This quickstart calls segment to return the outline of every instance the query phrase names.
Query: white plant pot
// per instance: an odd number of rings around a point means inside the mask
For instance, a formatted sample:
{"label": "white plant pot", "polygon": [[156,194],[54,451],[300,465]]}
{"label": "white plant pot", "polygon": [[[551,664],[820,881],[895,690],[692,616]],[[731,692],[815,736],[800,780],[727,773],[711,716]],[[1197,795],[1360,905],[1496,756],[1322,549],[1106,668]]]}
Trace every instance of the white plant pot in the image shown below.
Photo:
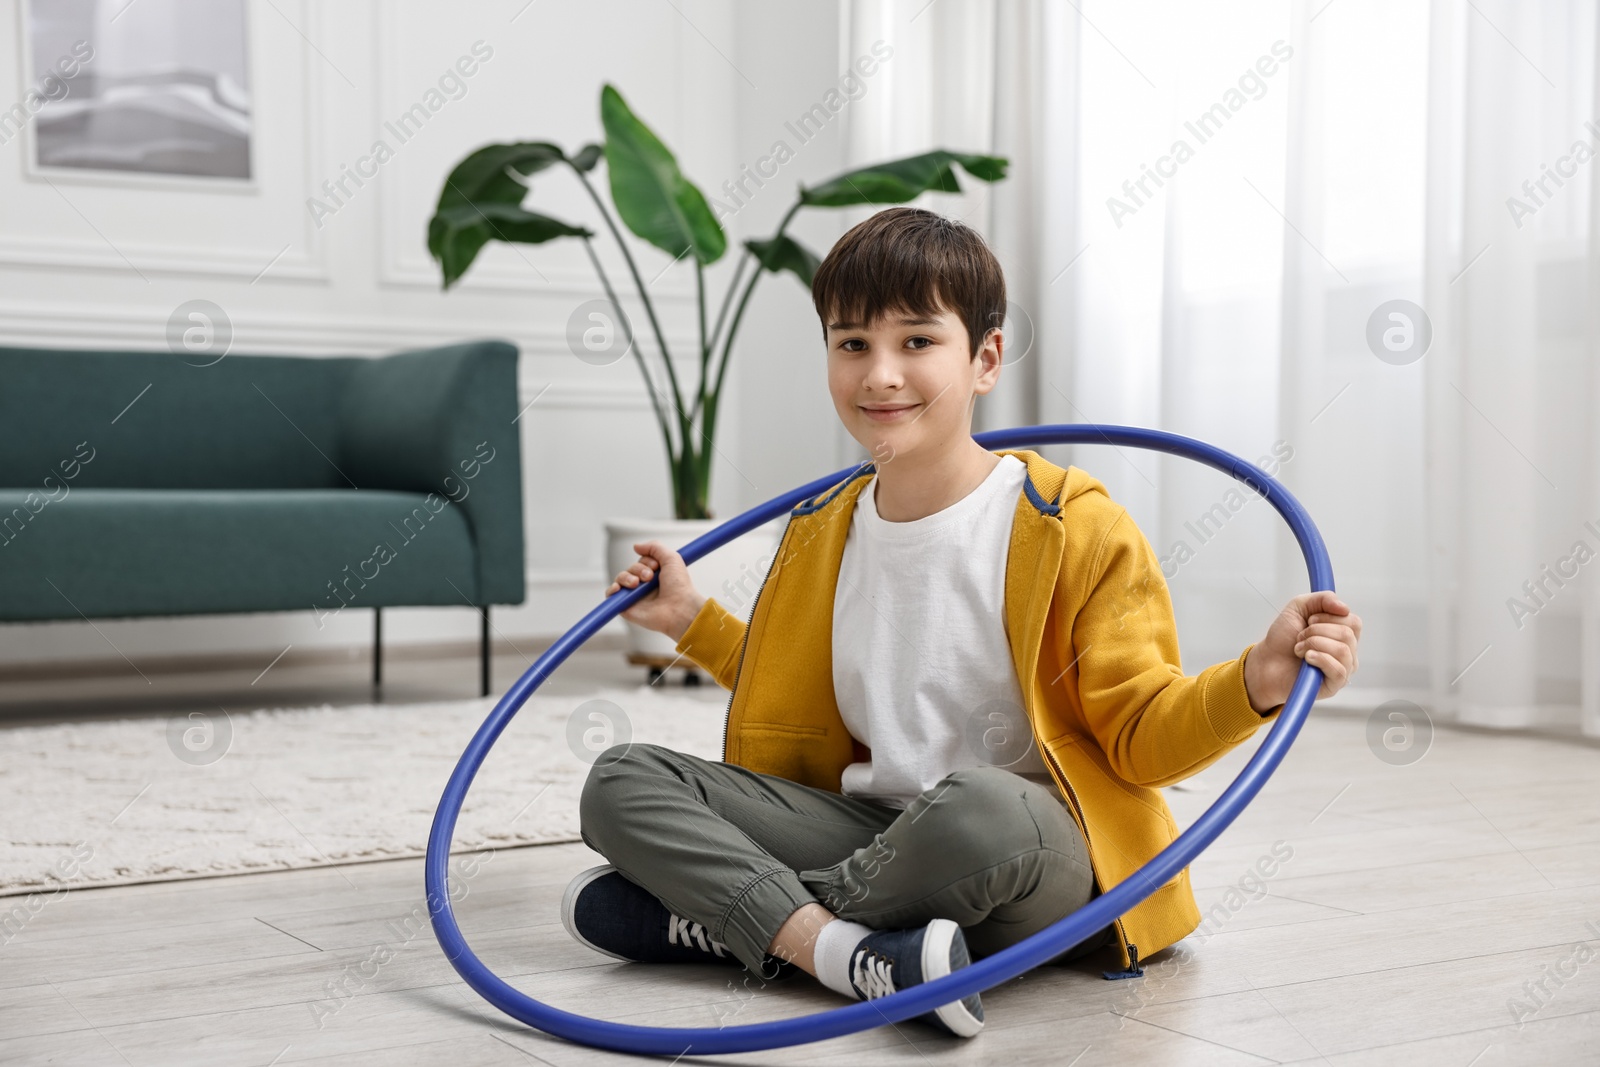
{"label": "white plant pot", "polygon": [[[784,524],[783,516],[744,534],[689,565],[689,573],[700,594],[717,599],[727,610],[748,621],[756,595],[773,561]],[[604,522],[607,538],[605,583],[608,587],[616,575],[640,559],[634,543],[657,540],[676,550],[721,525],[725,520],[715,518],[700,520],[618,518]],[[664,634],[650,630],[623,618],[627,633],[627,657],[630,663],[658,669],[671,665],[696,670],[694,663],[676,653],[676,641]]]}

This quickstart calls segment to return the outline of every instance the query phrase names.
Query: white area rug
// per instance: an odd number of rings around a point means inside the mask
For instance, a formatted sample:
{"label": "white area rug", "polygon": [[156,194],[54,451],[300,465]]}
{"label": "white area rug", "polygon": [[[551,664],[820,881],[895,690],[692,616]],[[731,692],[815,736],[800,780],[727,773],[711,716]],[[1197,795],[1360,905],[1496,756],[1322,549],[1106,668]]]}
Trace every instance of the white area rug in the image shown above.
{"label": "white area rug", "polygon": [[[422,856],[439,796],[461,752],[498,698],[444,703],[271,709],[229,715],[219,709],[211,722],[183,716],[0,729],[0,896],[68,886],[109,885]],[[595,755],[611,739],[655,743],[719,759],[726,690],[656,686],[599,690],[584,697],[533,696],[508,726],[474,781],[455,834],[454,850],[578,840],[578,794]]]}

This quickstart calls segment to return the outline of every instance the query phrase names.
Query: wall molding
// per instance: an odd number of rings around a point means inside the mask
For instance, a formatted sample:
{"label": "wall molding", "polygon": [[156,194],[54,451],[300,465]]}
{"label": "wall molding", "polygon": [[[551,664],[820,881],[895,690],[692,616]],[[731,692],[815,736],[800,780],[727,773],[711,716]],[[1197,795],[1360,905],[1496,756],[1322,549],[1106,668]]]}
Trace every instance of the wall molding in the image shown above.
{"label": "wall molding", "polygon": [[[193,245],[112,243],[109,238],[75,240],[58,238],[0,237],[0,266],[105,271],[126,275],[131,271],[164,275],[237,277],[326,284],[330,279],[325,248],[302,210],[301,251],[273,247],[225,252]],[[308,47],[300,48],[301,176],[302,201],[311,194],[319,167],[323,131],[323,110],[313,103],[324,98],[324,77],[319,63],[313,62]],[[34,126],[26,126],[19,146],[24,153],[23,181],[28,188],[52,187],[55,181],[80,188],[118,186],[118,178],[102,173],[73,174],[32,171]],[[270,68],[260,30],[260,10],[253,5],[250,32],[252,102],[263,98],[260,71]],[[322,39],[320,6],[300,0],[299,15],[311,38]],[[213,191],[197,187],[179,195],[212,194],[232,198],[261,197],[258,174],[251,179],[254,191],[220,187]],[[19,47],[26,65],[28,53],[26,0],[18,0]],[[261,158],[259,108],[252,105],[251,150],[257,169]],[[142,187],[136,182],[121,183],[131,192],[172,193],[173,189]]]}
{"label": "wall molding", "polygon": [[48,240],[12,237],[0,239],[0,266],[70,270],[95,270],[133,276],[129,264],[139,271],[170,276],[207,277],[221,276],[251,279],[264,275],[275,280],[326,283],[330,280],[325,264],[317,257],[287,254],[275,260],[273,250],[225,253],[212,249],[122,245],[123,255],[101,242],[74,242],[53,238]]}
{"label": "wall molding", "polygon": [[[518,345],[525,360],[577,360],[568,350],[565,333],[548,330],[530,331],[524,318],[474,319],[475,332],[463,333],[459,318],[329,315],[252,312],[230,317],[234,332],[233,351],[243,354],[373,355],[484,338],[506,339]],[[37,302],[0,301],[0,346],[23,346],[35,341],[40,348],[111,347],[165,352],[166,317],[142,305],[88,307],[78,304],[43,305]],[[698,375],[698,359],[682,354],[673,361],[682,385],[686,374]],[[668,344],[679,353],[694,353],[695,345],[691,337],[668,335]],[[658,380],[664,380],[651,337],[647,357]],[[643,384],[636,371],[631,374],[643,397]],[[548,373],[548,364],[537,369]]]}

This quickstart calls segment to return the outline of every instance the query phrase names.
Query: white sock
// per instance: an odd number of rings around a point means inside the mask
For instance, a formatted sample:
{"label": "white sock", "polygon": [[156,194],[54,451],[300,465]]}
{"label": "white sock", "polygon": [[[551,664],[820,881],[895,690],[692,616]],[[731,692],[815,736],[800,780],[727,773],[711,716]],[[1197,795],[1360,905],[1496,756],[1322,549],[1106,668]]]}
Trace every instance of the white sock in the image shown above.
{"label": "white sock", "polygon": [[859,999],[850,981],[850,960],[855,950],[862,940],[875,931],[864,925],[836,918],[823,926],[817,935],[814,948],[814,962],[818,979],[828,988],[853,999]]}

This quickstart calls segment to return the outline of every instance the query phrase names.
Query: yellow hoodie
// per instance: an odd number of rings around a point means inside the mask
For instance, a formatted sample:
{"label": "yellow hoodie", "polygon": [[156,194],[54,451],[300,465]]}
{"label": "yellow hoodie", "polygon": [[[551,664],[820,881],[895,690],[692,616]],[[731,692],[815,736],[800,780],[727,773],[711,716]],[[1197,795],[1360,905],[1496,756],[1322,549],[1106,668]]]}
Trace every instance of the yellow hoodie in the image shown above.
{"label": "yellow hoodie", "polygon": [[[1027,478],[1015,509],[1005,577],[1005,619],[1012,659],[1035,740],[1087,840],[1094,873],[1102,892],[1121,882],[1173,841],[1180,832],[1159,788],[1195,775],[1275,718],[1282,705],[1258,714],[1249,703],[1242,669],[1251,648],[1192,677],[1183,675],[1171,601],[1157,557],[1139,528],[1096,478],[1073,466],[1063,469],[1030,450],[995,450],[1026,462]],[[868,756],[841,721],[832,686],[832,613],[837,579],[856,498],[877,470],[867,463],[838,484],[794,507],[748,625],[709,597],[675,647],[730,690],[724,761],[838,793],[844,767]],[[1124,977],[1143,973],[1139,961],[1196,930],[1201,918],[1187,867],[1116,921]]]}

